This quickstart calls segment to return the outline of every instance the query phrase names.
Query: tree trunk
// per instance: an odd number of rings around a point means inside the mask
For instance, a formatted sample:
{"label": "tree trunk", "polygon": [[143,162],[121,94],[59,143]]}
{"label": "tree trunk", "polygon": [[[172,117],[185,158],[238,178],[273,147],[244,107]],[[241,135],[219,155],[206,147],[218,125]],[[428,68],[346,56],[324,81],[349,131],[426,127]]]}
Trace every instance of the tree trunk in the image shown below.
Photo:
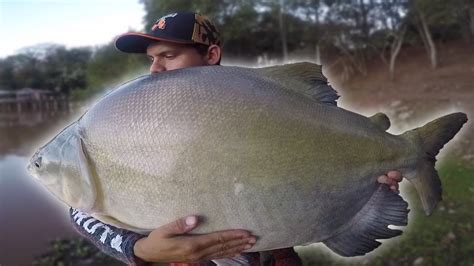
{"label": "tree trunk", "polygon": [[321,60],[320,49],[319,43],[317,43],[315,49],[316,47],[316,64],[321,64]]}
{"label": "tree trunk", "polygon": [[424,47],[427,53],[428,55],[430,50],[428,43],[428,42],[424,33],[423,28],[421,24],[421,22],[417,21],[416,23],[416,27],[422,40]]}
{"label": "tree trunk", "polygon": [[283,61],[286,62],[288,58],[287,44],[286,31],[286,27],[285,29],[283,14],[284,16],[284,0],[280,0],[279,11],[279,24],[280,34],[282,46]]}
{"label": "tree trunk", "polygon": [[427,43],[429,50],[430,51],[428,51],[431,63],[431,67],[434,69],[437,68],[438,63],[437,60],[437,50],[428,27],[426,20],[421,12],[419,12],[419,15],[422,31],[420,34],[424,34],[426,43]]}
{"label": "tree trunk", "polygon": [[404,37],[406,31],[406,27],[402,25],[402,27],[398,34],[396,35],[394,40],[391,45],[391,51],[389,69],[390,76],[390,80],[394,81],[395,62],[400,50]]}
{"label": "tree trunk", "polygon": [[368,17],[368,12],[365,2],[364,4],[364,0],[359,0],[359,4],[361,12],[361,29],[363,33],[363,37],[364,43],[368,43],[369,41],[369,36]]}
{"label": "tree trunk", "polygon": [[319,12],[320,4],[319,0],[316,2],[315,15],[315,31],[314,31],[317,37],[317,40],[315,48],[316,52],[316,62],[317,64],[321,64],[320,44],[320,42],[319,40],[321,39],[320,32],[320,23]]}
{"label": "tree trunk", "polygon": [[470,7],[469,10],[469,14],[470,28],[471,40],[474,36],[474,7]]}
{"label": "tree trunk", "polygon": [[[348,71],[348,73],[352,73],[356,71],[360,73],[362,76],[366,77],[367,75],[367,68],[365,59],[358,48],[354,50],[354,56],[351,52],[349,48],[344,47],[343,43],[342,45],[338,46],[338,47],[342,52],[345,56],[347,58],[348,62],[346,67],[352,71]],[[339,42],[342,43],[342,41]]]}

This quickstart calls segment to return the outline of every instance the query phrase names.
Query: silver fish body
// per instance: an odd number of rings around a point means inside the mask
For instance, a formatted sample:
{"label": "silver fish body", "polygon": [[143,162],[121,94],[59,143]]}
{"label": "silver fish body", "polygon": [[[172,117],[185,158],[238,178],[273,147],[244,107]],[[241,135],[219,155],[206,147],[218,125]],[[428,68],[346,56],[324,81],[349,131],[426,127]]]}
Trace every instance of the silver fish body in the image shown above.
{"label": "silver fish body", "polygon": [[[70,143],[78,143],[72,152],[81,154],[75,173],[66,175],[87,181],[79,186],[74,182],[60,182],[52,192],[69,205],[79,208],[108,223],[139,232],[147,232],[180,217],[193,214],[205,217],[205,222],[192,233],[202,233],[235,228],[247,229],[260,238],[251,251],[274,249],[323,241],[337,253],[347,256],[362,255],[379,245],[376,239],[393,237],[401,232],[387,228],[388,224],[405,225],[407,217],[407,204],[402,198],[376,182],[374,178],[396,168],[413,180],[427,171],[426,147],[423,134],[416,130],[397,136],[387,133],[381,125],[368,118],[307,96],[288,86],[298,86],[302,83],[283,80],[272,72],[244,68],[215,66],[192,68],[141,77],[125,84],[103,98],[78,120],[50,143],[51,151],[60,149],[61,145],[54,142],[57,138],[68,139]],[[437,177],[416,184],[418,190],[428,191],[422,199],[429,212],[440,198],[440,186]],[[444,143],[453,136],[465,121],[461,114],[455,114],[456,125],[449,123],[448,127],[457,128]],[[47,157],[46,153],[40,151],[32,160]],[[88,197],[76,201],[82,194]]]}

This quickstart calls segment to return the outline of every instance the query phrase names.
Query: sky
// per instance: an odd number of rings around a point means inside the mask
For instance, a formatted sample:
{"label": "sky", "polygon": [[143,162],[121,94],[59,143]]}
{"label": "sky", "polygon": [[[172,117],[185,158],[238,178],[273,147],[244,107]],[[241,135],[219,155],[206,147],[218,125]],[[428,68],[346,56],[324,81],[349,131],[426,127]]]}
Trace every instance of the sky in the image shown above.
{"label": "sky", "polygon": [[64,44],[68,47],[92,46],[108,43],[118,35],[130,30],[141,31],[143,27],[143,19],[145,12],[142,4],[137,0],[0,0],[0,59],[16,53],[22,48],[44,43]]}

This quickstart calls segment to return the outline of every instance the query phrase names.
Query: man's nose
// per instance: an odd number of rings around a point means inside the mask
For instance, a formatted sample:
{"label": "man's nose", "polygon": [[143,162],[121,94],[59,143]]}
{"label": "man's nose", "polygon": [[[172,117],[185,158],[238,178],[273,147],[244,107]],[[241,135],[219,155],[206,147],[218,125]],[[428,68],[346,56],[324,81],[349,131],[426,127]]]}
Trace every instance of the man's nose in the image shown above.
{"label": "man's nose", "polygon": [[166,68],[161,64],[160,63],[158,60],[155,60],[150,67],[150,72],[153,73],[157,73],[161,72],[166,71]]}

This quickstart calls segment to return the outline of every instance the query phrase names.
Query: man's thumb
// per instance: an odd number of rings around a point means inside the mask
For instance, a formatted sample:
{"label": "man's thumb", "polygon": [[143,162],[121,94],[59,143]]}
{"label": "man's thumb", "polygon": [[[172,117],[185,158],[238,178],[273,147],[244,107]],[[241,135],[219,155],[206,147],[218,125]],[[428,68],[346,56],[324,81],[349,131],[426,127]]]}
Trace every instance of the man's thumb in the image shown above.
{"label": "man's thumb", "polygon": [[165,235],[170,236],[182,234],[186,233],[194,229],[197,225],[198,220],[196,216],[188,216],[179,219],[175,221],[163,226],[162,229],[162,233]]}

